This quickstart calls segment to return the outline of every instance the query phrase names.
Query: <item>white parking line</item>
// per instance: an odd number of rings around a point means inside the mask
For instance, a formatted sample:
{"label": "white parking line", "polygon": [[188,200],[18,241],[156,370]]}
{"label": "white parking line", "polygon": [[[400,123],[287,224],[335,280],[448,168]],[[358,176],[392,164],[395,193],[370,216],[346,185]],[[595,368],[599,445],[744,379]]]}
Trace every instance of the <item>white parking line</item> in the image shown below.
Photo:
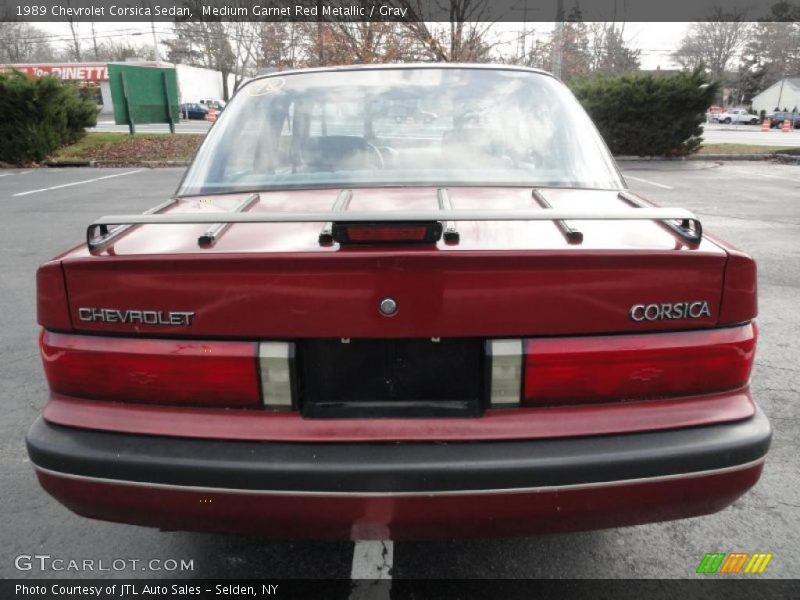
{"label": "white parking line", "polygon": [[782,180],[788,182],[795,182],[796,180],[790,177],[781,175],[766,174],[754,171],[750,171],[749,174],[755,175],[763,177],[777,179]]}
{"label": "white parking line", "polygon": [[391,579],[391,571],[393,560],[393,543],[390,539],[382,541],[356,541],[354,545],[351,579]]}
{"label": "white parking line", "polygon": [[674,187],[645,179],[634,177],[629,175],[625,175],[625,178],[628,179],[665,189],[674,189]]}
{"label": "white parking line", "polygon": [[389,540],[383,541],[357,541],[354,545],[351,575],[352,587],[349,600],[390,600],[391,584],[391,572],[393,561],[393,542]]}
{"label": "white parking line", "polygon": [[138,169],[125,172],[113,174],[96,178],[74,182],[43,188],[17,193],[11,196],[16,197],[42,192],[54,190],[90,183],[112,178],[134,174],[145,170],[143,169]]}

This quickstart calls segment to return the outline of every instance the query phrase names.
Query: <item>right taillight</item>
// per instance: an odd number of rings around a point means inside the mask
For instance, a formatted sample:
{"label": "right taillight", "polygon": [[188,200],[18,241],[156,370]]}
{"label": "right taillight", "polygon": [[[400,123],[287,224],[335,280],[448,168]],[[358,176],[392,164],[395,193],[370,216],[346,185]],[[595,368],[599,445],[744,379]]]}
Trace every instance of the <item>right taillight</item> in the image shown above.
{"label": "right taillight", "polygon": [[76,397],[127,402],[237,408],[258,407],[263,404],[259,387],[258,346],[257,342],[140,339],[61,334],[43,330],[40,343],[44,367],[50,388],[55,392]]}
{"label": "right taillight", "polygon": [[559,405],[686,396],[712,393],[741,388],[748,383],[753,362],[756,344],[756,328],[754,322],[736,327],[697,331],[638,334],[632,335],[526,339],[523,405]]}

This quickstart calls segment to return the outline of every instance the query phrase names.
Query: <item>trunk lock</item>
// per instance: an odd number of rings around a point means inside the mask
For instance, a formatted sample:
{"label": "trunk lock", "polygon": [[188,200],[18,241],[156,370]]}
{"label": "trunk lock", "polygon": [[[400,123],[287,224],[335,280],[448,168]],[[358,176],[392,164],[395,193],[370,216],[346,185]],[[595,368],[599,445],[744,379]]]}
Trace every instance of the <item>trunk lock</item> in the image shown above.
{"label": "trunk lock", "polygon": [[382,314],[386,316],[391,316],[395,314],[397,310],[397,303],[394,299],[390,297],[386,297],[380,301],[379,305],[379,309]]}

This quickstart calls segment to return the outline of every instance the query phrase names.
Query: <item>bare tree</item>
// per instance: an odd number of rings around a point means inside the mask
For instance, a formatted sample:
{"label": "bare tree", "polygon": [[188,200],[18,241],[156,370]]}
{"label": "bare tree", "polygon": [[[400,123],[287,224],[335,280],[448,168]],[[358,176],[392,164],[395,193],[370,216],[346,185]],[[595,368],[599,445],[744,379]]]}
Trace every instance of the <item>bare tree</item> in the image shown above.
{"label": "bare tree", "polygon": [[559,70],[557,75],[566,81],[572,78],[590,73],[591,67],[591,57],[589,49],[590,43],[589,28],[582,20],[580,8],[573,8],[567,17],[565,22],[561,23],[554,30],[551,37],[551,43],[554,57],[559,57],[554,62],[553,71]]}
{"label": "bare tree", "polygon": [[247,76],[253,74],[261,41],[261,31],[258,23],[240,20],[236,20],[225,23],[225,31],[230,41],[233,58],[231,72],[234,76],[234,91]]}
{"label": "bare tree", "polygon": [[154,52],[152,45],[148,44],[135,45],[123,38],[114,38],[97,43],[96,56],[97,61],[122,62],[136,58],[148,60],[155,60]]}
{"label": "bare tree", "polygon": [[744,13],[739,11],[727,12],[718,7],[713,10],[706,21],[692,24],[673,56],[678,64],[687,69],[691,70],[701,66],[709,70],[715,78],[720,79],[732,64],[746,42],[750,29],[749,24],[744,21]]}
{"label": "bare tree", "polygon": [[0,22],[0,63],[18,63],[40,61],[52,61],[55,57],[55,52],[47,38],[47,34],[27,22]]}
{"label": "bare tree", "polygon": [[552,46],[552,40],[548,38],[534,38],[526,46],[526,52],[520,63],[525,66],[546,70],[551,70]]}
{"label": "bare tree", "polygon": [[800,75],[800,7],[781,1],[771,6],[769,12],[757,23],[752,28],[749,40],[742,53],[740,75],[737,87],[741,97],[748,97],[785,77]]}
{"label": "bare tree", "polygon": [[258,37],[254,60],[255,66],[260,68],[267,67],[274,68],[279,70],[296,68],[302,64],[302,60],[299,41],[304,23],[291,22],[265,22],[258,24]]}
{"label": "bare tree", "polygon": [[95,24],[94,20],[90,21],[90,22],[93,51],[94,60],[96,61],[100,60],[99,57],[99,50],[97,37],[95,29]]}
{"label": "bare tree", "polygon": [[438,8],[448,10],[449,18],[448,23],[436,23],[425,20],[426,11],[422,0],[397,0],[397,4],[407,10],[407,16],[403,23],[411,34],[424,59],[445,62],[479,62],[486,61],[492,49],[498,45],[499,41],[489,41],[487,34],[494,26],[490,0],[443,0],[445,4],[437,4]]}
{"label": "bare tree", "polygon": [[407,60],[411,57],[410,43],[411,39],[409,33],[398,22],[337,22],[331,24],[335,47],[346,56],[339,62],[374,63],[382,63]]}
{"label": "bare tree", "polygon": [[235,72],[237,60],[224,22],[186,21],[175,23],[175,37],[164,42],[168,48],[168,60],[171,62],[203,67],[220,71],[222,77],[223,99],[228,100],[230,96],[228,81],[228,76]]}
{"label": "bare tree", "polygon": [[[76,21],[74,17],[70,16],[66,18],[71,32],[71,43],[66,55],[73,60],[78,61],[82,60],[81,40],[80,33],[79,22]],[[67,7],[71,7],[71,0],[66,0]]]}
{"label": "bare tree", "polygon": [[624,38],[625,23],[603,22],[594,22],[589,26],[590,38],[589,50],[591,58],[591,68],[592,72],[617,73],[627,73],[639,70],[641,50],[629,47]]}

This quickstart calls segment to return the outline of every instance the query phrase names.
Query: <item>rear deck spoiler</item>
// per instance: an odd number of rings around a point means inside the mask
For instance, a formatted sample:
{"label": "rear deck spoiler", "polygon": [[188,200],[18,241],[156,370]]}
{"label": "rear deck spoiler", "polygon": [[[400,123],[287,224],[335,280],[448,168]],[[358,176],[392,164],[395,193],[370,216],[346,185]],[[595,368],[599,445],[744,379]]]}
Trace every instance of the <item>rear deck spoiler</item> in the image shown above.
{"label": "rear deck spoiler", "polygon": [[679,208],[655,208],[642,204],[634,197],[623,192],[619,197],[632,207],[616,210],[571,210],[548,208],[502,210],[463,210],[443,209],[436,211],[347,211],[345,216],[342,211],[253,213],[245,212],[217,212],[158,214],[162,210],[172,205],[176,201],[170,201],[142,214],[114,215],[100,217],[87,227],[87,244],[90,251],[99,251],[134,225],[185,224],[203,224],[215,226],[243,223],[257,224],[280,223],[330,223],[345,220],[349,223],[429,223],[433,221],[444,222],[449,228],[457,221],[552,221],[557,224],[569,221],[613,221],[652,220],[658,222],[689,244],[698,244],[702,238],[702,224],[691,211]]}

